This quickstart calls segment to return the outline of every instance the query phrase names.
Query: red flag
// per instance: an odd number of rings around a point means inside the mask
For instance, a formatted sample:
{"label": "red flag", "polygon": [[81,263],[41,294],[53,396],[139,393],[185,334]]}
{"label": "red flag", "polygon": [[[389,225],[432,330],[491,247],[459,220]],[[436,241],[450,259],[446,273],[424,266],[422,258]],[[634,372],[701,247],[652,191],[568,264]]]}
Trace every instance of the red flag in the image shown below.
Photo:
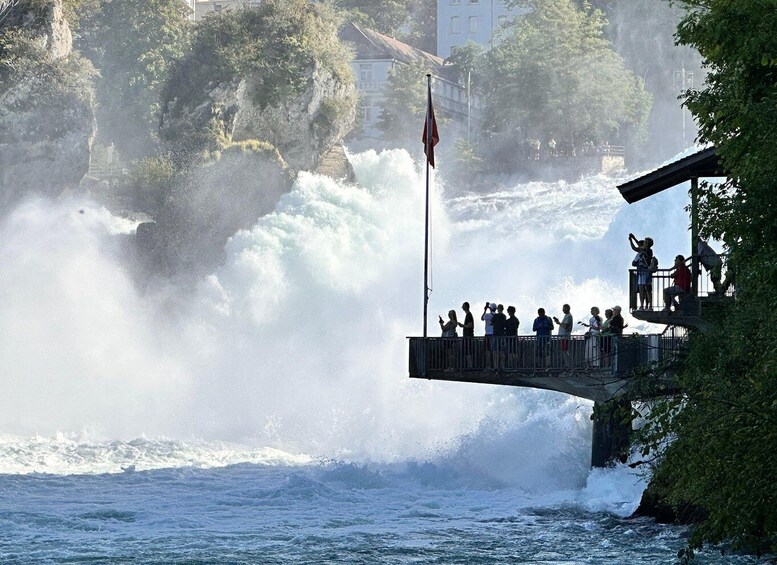
{"label": "red flag", "polygon": [[[434,153],[434,147],[439,141],[439,135],[433,109],[430,84],[428,87],[428,105],[426,118],[423,131],[422,140],[424,144],[424,149],[429,165],[435,168]],[[431,139],[427,139],[427,130],[431,123]]]}

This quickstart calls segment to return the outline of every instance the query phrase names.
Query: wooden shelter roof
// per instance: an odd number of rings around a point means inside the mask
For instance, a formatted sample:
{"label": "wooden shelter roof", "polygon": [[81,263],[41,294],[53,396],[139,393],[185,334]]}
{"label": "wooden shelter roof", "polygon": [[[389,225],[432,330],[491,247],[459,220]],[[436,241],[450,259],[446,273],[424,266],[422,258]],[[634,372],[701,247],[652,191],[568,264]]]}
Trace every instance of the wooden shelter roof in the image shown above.
{"label": "wooden shelter roof", "polygon": [[727,174],[720,164],[716,152],[716,148],[711,146],[660,167],[653,171],[619,185],[617,187],[624,199],[631,204],[694,178],[711,177],[723,177]]}

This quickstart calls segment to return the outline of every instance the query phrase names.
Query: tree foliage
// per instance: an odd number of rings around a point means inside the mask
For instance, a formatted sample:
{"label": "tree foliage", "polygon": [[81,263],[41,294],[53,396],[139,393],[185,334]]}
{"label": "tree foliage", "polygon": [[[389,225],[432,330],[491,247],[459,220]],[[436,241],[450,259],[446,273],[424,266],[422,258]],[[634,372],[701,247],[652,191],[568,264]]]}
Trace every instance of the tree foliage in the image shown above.
{"label": "tree foliage", "polygon": [[80,28],[81,21],[90,17],[99,10],[101,0],[62,0],[63,10],[65,18],[72,31],[77,34]]}
{"label": "tree foliage", "polygon": [[548,140],[553,137],[561,150],[582,147],[585,143],[627,142],[632,134],[644,125],[650,106],[650,98],[641,80],[625,68],[623,61],[602,34],[606,22],[601,12],[585,5],[579,9],[572,0],[514,0],[507,5],[528,8],[529,12],[506,30],[502,40],[489,55],[489,67],[485,81],[485,127],[493,134],[508,132],[513,142],[519,143],[528,139]]}
{"label": "tree foliage", "polygon": [[172,62],[182,56],[187,45],[190,30],[189,9],[181,0],[102,0],[99,9],[81,20],[81,32],[77,45],[99,70],[100,76],[97,84],[98,122],[101,136],[116,145],[124,156],[134,158],[153,153],[157,140],[156,133],[160,109],[159,96]]}
{"label": "tree foliage", "polygon": [[700,51],[708,71],[704,88],[686,93],[686,103],[698,121],[701,141],[715,144],[717,152],[730,177],[727,183],[702,187],[700,225],[702,234],[724,239],[732,251],[730,263],[736,274],[736,302],[721,314],[716,330],[696,338],[680,381],[685,395],[660,409],[652,419],[654,438],[674,439],[662,452],[657,443],[651,446],[662,454],[655,476],[671,502],[698,504],[708,516],[696,529],[691,545],[728,540],[754,552],[777,552],[777,491],[774,487],[777,476],[777,344],[774,338],[774,314],[777,298],[777,104],[777,13],[771,5],[753,0],[681,0],[687,11],[678,29],[677,40]]}
{"label": "tree foliage", "polygon": [[437,0],[415,0],[409,5],[407,32],[404,27],[398,35],[398,39],[419,49],[433,54],[437,52]]}
{"label": "tree foliage", "polygon": [[[44,109],[60,118],[53,133],[64,135],[69,127],[76,127],[65,118],[73,114],[69,106],[76,100],[85,107],[91,106],[94,94],[93,85],[95,70],[91,64],[77,53],[61,58],[52,57],[48,42],[34,26],[8,25],[7,21],[5,26],[0,27],[0,95],[23,84],[23,95],[8,97],[5,108],[13,112],[24,112],[34,108],[43,115]],[[25,22],[29,17],[43,21],[50,6],[39,0],[21,5],[15,9],[21,12],[18,19]],[[54,127],[53,123],[46,123],[46,127]]]}
{"label": "tree foliage", "polygon": [[445,62],[455,69],[458,79],[461,84],[466,84],[468,76],[470,74],[470,80],[476,84],[481,83],[482,77],[478,70],[485,65],[486,51],[484,47],[470,40],[462,46],[454,46]]}
{"label": "tree foliage", "polygon": [[334,0],[333,4],[338,9],[346,12],[353,21],[385,34],[393,35],[401,29],[408,21],[410,7],[414,4],[414,0]]}
{"label": "tree foliage", "polygon": [[287,96],[298,93],[307,85],[311,72],[319,65],[344,82],[353,80],[349,65],[350,53],[337,37],[338,20],[331,11],[322,6],[315,6],[304,0],[266,0],[256,7],[227,11],[203,19],[196,27],[191,51],[175,68],[163,97],[168,101],[175,98],[184,103],[199,96],[210,87],[220,83],[227,83],[242,75],[253,73],[258,80],[254,95],[261,106],[276,105]]}
{"label": "tree foliage", "polygon": [[[384,92],[378,126],[385,138],[407,143],[417,138],[420,144],[421,131],[426,113],[427,101],[426,90],[428,67],[421,59],[412,64],[406,65],[397,64],[389,71]],[[440,115],[435,117],[440,124]]]}
{"label": "tree foliage", "polygon": [[[225,141],[231,141],[232,123],[237,106],[234,101],[244,96],[261,111],[271,108],[288,109],[291,113],[297,96],[306,93],[317,80],[329,94],[319,102],[311,121],[313,133],[322,138],[350,122],[357,100],[350,88],[354,80],[350,65],[352,51],[338,38],[339,17],[326,6],[312,4],[306,0],[265,0],[258,6],[226,11],[202,19],[196,26],[191,50],[175,65],[162,94],[164,110],[162,135],[178,159],[188,160],[203,150],[212,150]],[[277,128],[275,138],[268,140],[278,144],[278,137],[285,137],[281,128]],[[246,86],[244,93],[236,94],[242,85]]]}

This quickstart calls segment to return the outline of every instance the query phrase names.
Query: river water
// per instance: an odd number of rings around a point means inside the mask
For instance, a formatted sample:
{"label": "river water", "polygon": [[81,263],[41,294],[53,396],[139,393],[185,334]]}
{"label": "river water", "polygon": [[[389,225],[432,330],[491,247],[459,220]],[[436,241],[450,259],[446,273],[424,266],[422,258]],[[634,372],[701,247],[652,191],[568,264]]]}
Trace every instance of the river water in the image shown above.
{"label": "river water", "polygon": [[[590,471],[590,402],[550,392],[407,379],[407,336],[420,334],[422,293],[423,177],[407,152],[389,151],[351,155],[358,182],[355,186],[304,173],[274,212],[228,241],[226,262],[192,289],[163,284],[141,293],[131,278],[122,242],[136,225],[90,202],[73,198],[28,201],[0,219],[0,289],[5,303],[0,315],[0,563],[671,563],[686,539],[687,530],[629,518],[638,503],[645,479],[626,466]],[[489,195],[446,196],[439,184],[434,193],[431,320],[468,300],[476,313],[486,300],[515,305],[525,334],[539,305],[557,315],[566,301],[579,321],[591,306],[627,305],[628,231],[653,236],[662,266],[688,247],[685,191],[675,188],[643,205],[625,206],[609,178],[595,177],[575,183],[506,183]],[[713,550],[701,554],[699,563],[750,563],[749,558],[724,556]]]}

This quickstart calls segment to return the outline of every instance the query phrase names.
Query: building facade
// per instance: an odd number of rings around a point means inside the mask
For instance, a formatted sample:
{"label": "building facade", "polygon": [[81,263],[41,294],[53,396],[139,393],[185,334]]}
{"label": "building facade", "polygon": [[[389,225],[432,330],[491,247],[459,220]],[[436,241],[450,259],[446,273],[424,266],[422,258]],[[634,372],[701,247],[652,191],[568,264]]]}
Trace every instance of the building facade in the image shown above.
{"label": "building facade", "polygon": [[340,38],[351,45],[355,52],[355,57],[351,64],[360,98],[360,110],[362,125],[362,136],[370,138],[379,138],[381,133],[378,126],[386,84],[390,70],[398,65],[407,65],[421,60],[426,64],[433,77],[432,88],[436,112],[464,124],[477,111],[478,101],[476,97],[468,98],[466,85],[459,84],[445,67],[443,59],[375,31],[351,23],[344,26],[340,33]]}
{"label": "building facade", "polygon": [[461,46],[471,41],[488,48],[493,48],[494,34],[500,29],[508,25],[513,17],[517,14],[518,10],[508,10],[505,4],[505,0],[437,0],[437,55],[445,59],[451,54],[452,47]]}

